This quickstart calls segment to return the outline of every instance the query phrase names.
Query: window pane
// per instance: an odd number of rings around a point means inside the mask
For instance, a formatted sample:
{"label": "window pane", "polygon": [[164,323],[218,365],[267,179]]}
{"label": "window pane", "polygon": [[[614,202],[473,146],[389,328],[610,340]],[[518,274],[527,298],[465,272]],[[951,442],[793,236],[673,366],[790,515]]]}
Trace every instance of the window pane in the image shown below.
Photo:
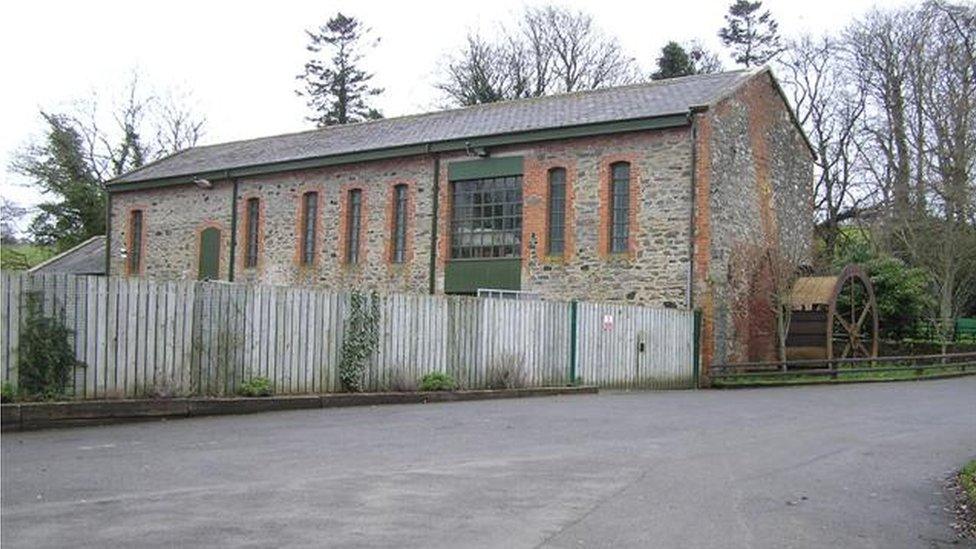
{"label": "window pane", "polygon": [[357,189],[349,190],[348,201],[348,211],[346,243],[346,259],[347,263],[354,264],[358,263],[359,258],[358,254],[359,250],[361,223],[361,190]]}
{"label": "window pane", "polygon": [[393,247],[392,261],[396,263],[401,263],[405,261],[406,235],[407,185],[397,185],[394,189],[394,218],[392,239]]}
{"label": "window pane", "polygon": [[630,165],[626,163],[616,163],[611,166],[612,179],[610,183],[611,187],[611,222],[610,226],[611,252],[618,253],[628,251],[629,243],[630,183]]}
{"label": "window pane", "polygon": [[549,171],[549,200],[548,209],[549,213],[548,250],[548,255],[560,255],[564,253],[565,243],[565,215],[566,171],[560,167]]}
{"label": "window pane", "polygon": [[452,205],[451,257],[457,259],[519,257],[521,250],[521,216],[522,182],[521,176],[491,178],[453,182]]}
{"label": "window pane", "polygon": [[143,212],[140,210],[132,210],[130,220],[130,236],[129,265],[129,273],[138,274],[141,270],[141,259],[143,228]]}
{"label": "window pane", "polygon": [[253,268],[257,266],[258,256],[258,238],[259,216],[259,199],[252,198],[247,200],[247,226],[246,243],[245,266],[248,268]]}
{"label": "window pane", "polygon": [[303,195],[301,249],[302,253],[301,258],[302,265],[310,265],[314,262],[316,245],[317,217],[317,202],[318,194],[314,192],[310,192]]}

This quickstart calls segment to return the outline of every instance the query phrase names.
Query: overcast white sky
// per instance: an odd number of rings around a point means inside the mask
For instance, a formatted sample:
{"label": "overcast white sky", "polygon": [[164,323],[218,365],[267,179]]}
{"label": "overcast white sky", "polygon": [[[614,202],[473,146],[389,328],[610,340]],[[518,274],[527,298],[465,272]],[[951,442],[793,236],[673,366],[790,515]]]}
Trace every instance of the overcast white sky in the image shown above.
{"label": "overcast white sky", "polygon": [[[12,154],[40,132],[39,109],[53,110],[94,93],[107,98],[122,87],[136,68],[149,84],[192,92],[197,109],[208,117],[204,144],[307,129],[304,102],[294,94],[295,78],[306,58],[304,29],[320,25],[338,10],[362,19],[382,41],[366,58],[384,92],[377,103],[387,117],[435,109],[443,100],[433,88],[436,72],[446,53],[457,47],[470,27],[486,28],[512,21],[523,6],[541,2],[521,0],[492,0],[487,2],[343,0],[335,1],[248,1],[170,0],[166,2],[13,0],[0,3],[0,71],[4,82],[0,89],[0,161],[3,171],[0,194],[28,206],[42,199],[34,190],[18,186],[23,180],[6,169]],[[715,50],[722,49],[716,36],[730,0],[689,0],[663,2],[623,0],[555,0],[591,12],[602,29],[616,36],[645,71],[650,69],[660,48],[669,40],[687,41],[696,37]],[[885,0],[765,0],[785,36],[841,29],[854,17]]]}

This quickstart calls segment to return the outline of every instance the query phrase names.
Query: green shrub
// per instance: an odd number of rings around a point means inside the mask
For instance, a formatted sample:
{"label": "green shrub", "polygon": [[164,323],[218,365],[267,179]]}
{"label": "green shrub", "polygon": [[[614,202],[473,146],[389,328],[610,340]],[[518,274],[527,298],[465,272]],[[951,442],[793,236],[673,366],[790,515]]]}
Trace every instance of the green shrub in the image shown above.
{"label": "green shrub", "polygon": [[248,397],[264,397],[271,396],[273,392],[271,383],[269,379],[264,377],[255,377],[242,383],[238,391],[240,395]]}
{"label": "green shrub", "polygon": [[28,399],[56,399],[65,395],[73,376],[74,369],[79,363],[75,357],[75,352],[71,344],[72,331],[65,326],[63,308],[59,309],[55,316],[45,316],[41,303],[41,294],[37,292],[30,292],[25,295],[26,299],[23,321],[19,341],[18,374],[19,394]]}
{"label": "green shrub", "polygon": [[366,363],[377,347],[378,343],[379,299],[375,292],[369,296],[357,292],[352,294],[350,304],[349,314],[345,322],[345,335],[342,342],[340,362],[338,368],[340,381],[346,390],[352,392],[358,392],[362,390],[363,379]]}
{"label": "green shrub", "polygon": [[963,488],[972,505],[976,505],[976,459],[968,463],[962,470],[960,474],[960,481]]}
{"label": "green shrub", "polygon": [[917,321],[923,318],[926,312],[935,306],[930,292],[931,280],[923,269],[907,265],[904,261],[875,249],[866,237],[856,235],[838,246],[835,268],[839,269],[849,263],[861,264],[872,282],[878,306],[880,332],[884,339],[899,340],[911,334]]}
{"label": "green shrub", "polygon": [[15,393],[13,387],[9,382],[2,382],[2,389],[0,389],[0,402],[5,403],[9,403],[14,401]]}
{"label": "green shrub", "polygon": [[420,387],[420,391],[447,391],[454,390],[456,386],[455,380],[448,373],[438,372],[432,372],[425,375],[421,378]]}

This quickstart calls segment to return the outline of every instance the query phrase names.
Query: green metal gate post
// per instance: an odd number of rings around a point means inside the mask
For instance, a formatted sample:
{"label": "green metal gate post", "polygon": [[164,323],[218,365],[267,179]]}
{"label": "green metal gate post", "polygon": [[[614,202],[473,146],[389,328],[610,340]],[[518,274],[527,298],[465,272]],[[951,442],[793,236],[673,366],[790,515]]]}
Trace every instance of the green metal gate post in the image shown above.
{"label": "green metal gate post", "polygon": [[700,388],[700,367],[701,331],[702,315],[701,310],[695,309],[694,314],[693,339],[693,380],[694,388]]}
{"label": "green metal gate post", "polygon": [[570,359],[569,380],[571,385],[576,385],[576,381],[577,377],[576,373],[577,359],[577,353],[578,327],[577,316],[578,302],[574,300],[570,304],[570,318],[571,326],[570,349]]}

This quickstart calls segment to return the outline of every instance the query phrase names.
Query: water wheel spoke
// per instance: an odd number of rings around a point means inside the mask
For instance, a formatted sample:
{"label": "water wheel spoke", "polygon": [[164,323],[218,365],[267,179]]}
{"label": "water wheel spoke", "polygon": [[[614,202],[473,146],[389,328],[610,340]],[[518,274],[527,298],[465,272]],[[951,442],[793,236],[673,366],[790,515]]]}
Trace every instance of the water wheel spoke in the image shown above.
{"label": "water wheel spoke", "polygon": [[867,304],[864,308],[855,325],[855,329],[860,332],[864,321],[867,317],[872,308],[870,304]]}
{"label": "water wheel spoke", "polygon": [[839,322],[847,333],[852,335],[855,331],[851,325],[839,314],[835,313],[835,317]]}

